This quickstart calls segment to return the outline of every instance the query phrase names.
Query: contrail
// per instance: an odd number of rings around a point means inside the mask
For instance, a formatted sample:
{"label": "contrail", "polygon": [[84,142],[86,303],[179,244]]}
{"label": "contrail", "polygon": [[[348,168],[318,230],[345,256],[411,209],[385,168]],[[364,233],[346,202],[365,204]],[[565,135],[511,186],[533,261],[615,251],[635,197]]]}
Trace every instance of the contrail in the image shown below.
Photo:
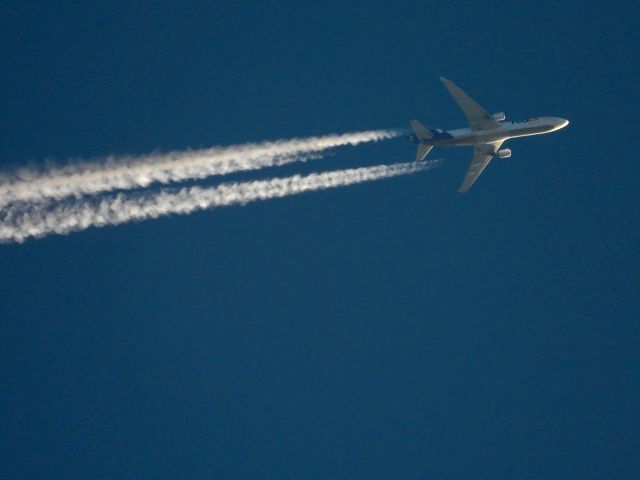
{"label": "contrail", "polygon": [[103,193],[111,191],[143,188],[155,183],[167,184],[173,182],[206,178],[212,176],[276,166],[317,157],[319,152],[336,147],[384,140],[402,135],[399,130],[373,130],[336,135],[332,135],[193,150],[135,156],[108,157],[102,161],[92,162],[79,160],[62,167],[51,166],[41,170],[26,168],[0,174],[0,207],[19,202],[36,202]]}
{"label": "contrail", "polygon": [[51,234],[65,234],[93,227],[101,227],[154,218],[172,214],[186,214],[199,210],[276,198],[312,191],[344,186],[423,171],[431,168],[439,162],[435,160],[430,162],[414,162],[349,169],[263,180],[224,184],[214,187],[187,187],[177,190],[171,189],[133,194],[120,193],[96,199],[82,199],[65,203],[17,204],[0,211],[0,243],[21,242],[30,237],[38,238]]}

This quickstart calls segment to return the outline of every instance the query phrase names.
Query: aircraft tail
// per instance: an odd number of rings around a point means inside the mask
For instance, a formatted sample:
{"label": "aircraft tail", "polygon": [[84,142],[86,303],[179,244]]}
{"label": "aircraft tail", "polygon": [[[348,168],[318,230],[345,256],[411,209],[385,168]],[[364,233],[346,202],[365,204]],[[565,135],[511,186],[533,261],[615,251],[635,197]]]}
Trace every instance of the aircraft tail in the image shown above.
{"label": "aircraft tail", "polygon": [[418,146],[416,158],[416,161],[420,161],[424,160],[430,151],[433,147],[432,145],[424,144],[420,143]]}
{"label": "aircraft tail", "polygon": [[426,127],[416,120],[411,120],[410,123],[412,129],[419,140],[429,140],[433,136],[429,130]]}
{"label": "aircraft tail", "polygon": [[430,131],[419,122],[415,120],[411,120],[410,123],[412,129],[413,129],[415,136],[418,141],[418,146],[416,158],[416,161],[420,161],[424,160],[430,151],[434,146],[428,143],[428,142],[433,136]]}

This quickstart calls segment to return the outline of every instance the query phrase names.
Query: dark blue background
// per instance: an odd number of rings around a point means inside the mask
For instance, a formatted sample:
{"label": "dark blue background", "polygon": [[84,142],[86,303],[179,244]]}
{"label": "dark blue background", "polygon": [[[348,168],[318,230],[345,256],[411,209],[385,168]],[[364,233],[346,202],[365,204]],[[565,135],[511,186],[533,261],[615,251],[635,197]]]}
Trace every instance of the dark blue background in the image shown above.
{"label": "dark blue background", "polygon": [[[1,417],[0,477],[14,478],[637,478],[640,464],[638,277],[638,8],[635,2],[416,2],[322,2],[263,3],[161,2],[103,6],[28,1],[3,9],[0,113],[4,164],[227,144],[405,125],[411,117],[442,129],[465,126],[464,117],[437,79],[440,74],[451,78],[490,111],[505,110],[510,120],[551,114],[571,119],[571,126],[555,134],[510,142],[514,155],[509,161],[494,161],[466,197],[456,193],[470,159],[470,149],[434,150],[430,156],[446,158],[441,167],[425,174],[276,200],[0,247]],[[302,171],[411,160],[415,147],[400,140],[338,151],[332,158],[301,167]]]}

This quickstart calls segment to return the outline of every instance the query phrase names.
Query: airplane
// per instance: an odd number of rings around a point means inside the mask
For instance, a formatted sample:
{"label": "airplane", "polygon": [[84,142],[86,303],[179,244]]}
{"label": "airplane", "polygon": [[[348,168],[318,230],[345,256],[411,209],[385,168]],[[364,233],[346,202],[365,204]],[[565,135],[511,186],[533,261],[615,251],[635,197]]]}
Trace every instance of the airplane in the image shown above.
{"label": "airplane", "polygon": [[454,83],[444,77],[440,77],[442,82],[464,113],[471,127],[446,131],[439,129],[428,129],[415,119],[410,122],[413,133],[409,138],[418,145],[416,161],[423,161],[434,146],[474,146],[473,157],[463,182],[458,191],[464,194],[468,191],[492,159],[496,157],[503,159],[511,156],[510,148],[500,149],[501,145],[507,140],[512,138],[549,133],[563,128],[570,123],[567,119],[556,117],[547,117],[531,118],[527,120],[510,122],[505,121],[505,113],[501,112],[491,115],[479,105]]}

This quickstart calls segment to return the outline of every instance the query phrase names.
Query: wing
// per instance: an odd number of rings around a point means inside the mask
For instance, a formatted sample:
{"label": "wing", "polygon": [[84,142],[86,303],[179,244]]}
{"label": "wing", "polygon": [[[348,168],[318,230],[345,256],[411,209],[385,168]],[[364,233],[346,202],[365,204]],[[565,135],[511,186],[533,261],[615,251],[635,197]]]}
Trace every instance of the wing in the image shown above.
{"label": "wing", "polygon": [[490,114],[481,107],[462,90],[452,82],[444,77],[440,77],[442,82],[464,113],[468,120],[472,130],[483,130],[497,128],[499,125],[497,121],[492,118]]}
{"label": "wing", "polygon": [[483,144],[479,144],[474,147],[473,158],[470,165],[464,180],[458,191],[465,194],[471,187],[491,160],[504,141],[500,141]]}

